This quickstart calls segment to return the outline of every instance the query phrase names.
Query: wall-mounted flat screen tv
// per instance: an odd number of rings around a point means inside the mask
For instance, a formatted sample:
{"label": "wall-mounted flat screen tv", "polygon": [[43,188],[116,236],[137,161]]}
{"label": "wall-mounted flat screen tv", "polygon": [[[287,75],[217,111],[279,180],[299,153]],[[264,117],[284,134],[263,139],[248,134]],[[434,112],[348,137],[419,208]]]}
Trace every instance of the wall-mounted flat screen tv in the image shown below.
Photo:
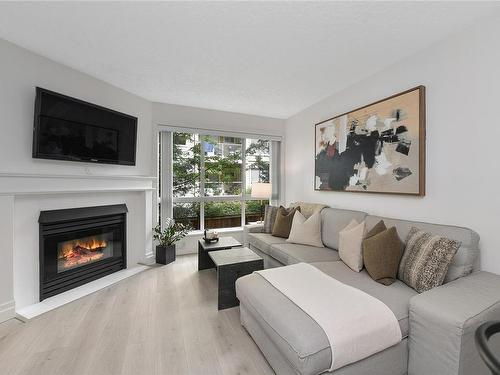
{"label": "wall-mounted flat screen tv", "polygon": [[127,165],[135,165],[136,155],[137,118],[132,116],[37,87],[36,91],[33,146],[33,157],[37,158]]}

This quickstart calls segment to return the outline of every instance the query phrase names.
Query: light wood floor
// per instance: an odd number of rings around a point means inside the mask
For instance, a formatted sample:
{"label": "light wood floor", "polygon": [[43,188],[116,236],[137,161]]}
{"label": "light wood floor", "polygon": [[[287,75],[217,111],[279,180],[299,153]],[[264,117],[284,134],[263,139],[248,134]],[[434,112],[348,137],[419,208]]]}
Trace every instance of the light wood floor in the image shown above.
{"label": "light wood floor", "polygon": [[26,323],[13,320],[0,324],[0,375],[30,374],[65,375],[92,375],[123,374],[138,375],[161,374],[274,374],[255,344],[239,323],[239,307],[217,312],[215,270],[197,271],[197,256],[180,256],[173,264],[148,270],[105,289],[36,318]]}

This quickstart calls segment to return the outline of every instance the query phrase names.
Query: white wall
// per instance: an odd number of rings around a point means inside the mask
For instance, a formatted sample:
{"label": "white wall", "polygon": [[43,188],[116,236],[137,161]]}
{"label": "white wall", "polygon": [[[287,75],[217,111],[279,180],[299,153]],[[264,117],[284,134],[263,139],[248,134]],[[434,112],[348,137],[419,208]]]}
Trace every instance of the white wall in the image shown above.
{"label": "white wall", "polygon": [[[136,176],[152,176],[155,172],[155,149],[151,146],[154,135],[151,118],[152,114],[152,103],[146,100],[9,43],[0,39],[0,233],[2,241],[0,248],[0,322],[14,315],[14,301],[17,309],[38,301],[38,218],[39,210],[121,203],[126,203],[129,208],[128,255],[129,265],[153,260],[151,235],[152,217],[152,205],[151,180],[140,179]],[[34,115],[35,86],[42,87],[97,104],[138,117],[137,166],[122,166],[32,159],[32,134]],[[58,177],[63,175],[80,176],[95,175],[103,178],[84,179],[80,190],[92,190],[91,185],[99,186],[98,190],[109,191],[80,194],[73,184],[78,180]],[[36,178],[28,175],[50,175],[52,180],[43,188],[31,185]],[[41,192],[50,185],[50,190],[64,190],[64,186],[71,186],[71,194],[54,193],[49,196],[38,195],[37,190]],[[141,192],[115,192],[119,190],[140,190],[146,186]],[[21,191],[30,190],[30,195],[19,195]],[[11,175],[23,174],[18,180]],[[128,176],[129,180],[122,180],[120,176]],[[12,186],[13,180],[19,186]]]}
{"label": "white wall", "polygon": [[213,110],[177,105],[158,103],[153,103],[153,123],[157,125],[164,125],[176,127],[183,127],[222,131],[226,131],[283,136],[285,132],[285,121],[281,119],[277,119],[265,117]]}
{"label": "white wall", "polygon": [[1,240],[0,247],[0,323],[12,317],[14,313],[15,307],[13,288],[13,259],[14,231],[13,221],[12,219],[14,215],[14,198],[10,196],[0,196],[0,236]]}
{"label": "white wall", "polygon": [[[0,39],[0,127],[1,131],[0,142],[0,173],[10,172],[59,174],[134,175],[151,176],[154,171],[153,153],[151,147],[152,132],[151,119],[151,103],[146,100],[67,67],[40,56]],[[35,86],[42,87],[138,117],[137,161],[135,167],[73,162],[55,161],[32,158],[32,137],[34,114]]]}
{"label": "white wall", "polygon": [[[500,274],[500,252],[499,219],[500,205],[499,190],[500,186],[498,144],[500,137],[499,111],[500,105],[500,50],[497,45],[500,32],[500,19],[467,30],[414,55],[343,91],[327,98],[288,119],[286,123],[286,201],[305,200],[325,203],[337,207],[357,209],[380,215],[458,225],[472,228],[481,235],[481,264],[484,269]],[[314,171],[314,124],[350,110],[418,85],[425,85],[427,89],[427,195],[423,198],[340,192],[317,192],[313,191]]]}

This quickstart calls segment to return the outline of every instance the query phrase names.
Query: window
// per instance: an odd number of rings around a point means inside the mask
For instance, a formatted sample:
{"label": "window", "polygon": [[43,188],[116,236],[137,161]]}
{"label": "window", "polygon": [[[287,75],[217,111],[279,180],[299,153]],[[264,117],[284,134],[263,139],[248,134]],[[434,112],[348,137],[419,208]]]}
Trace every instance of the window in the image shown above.
{"label": "window", "polygon": [[244,139],[237,138],[206,136],[202,136],[204,169],[204,195],[209,196],[228,196],[240,195],[242,191],[242,146],[244,143]]}
{"label": "window", "polygon": [[[279,142],[266,139],[250,138],[171,131],[173,132],[162,132],[160,138],[160,204],[161,217],[173,217],[176,221],[188,224],[195,230],[232,228],[260,220],[263,207],[267,202],[251,198],[251,188],[253,182],[270,182],[277,163],[273,163],[272,154],[279,152]],[[278,191],[276,182],[273,186],[273,191]]]}

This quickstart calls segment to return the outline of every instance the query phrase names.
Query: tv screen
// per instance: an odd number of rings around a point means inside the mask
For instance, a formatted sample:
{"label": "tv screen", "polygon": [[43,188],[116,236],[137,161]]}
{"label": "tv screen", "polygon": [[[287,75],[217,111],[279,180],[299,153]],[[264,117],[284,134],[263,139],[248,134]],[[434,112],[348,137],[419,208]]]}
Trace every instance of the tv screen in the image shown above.
{"label": "tv screen", "polygon": [[35,158],[129,165],[135,165],[136,148],[137,118],[132,116],[115,111],[37,87],[36,92],[33,147],[33,158]]}

